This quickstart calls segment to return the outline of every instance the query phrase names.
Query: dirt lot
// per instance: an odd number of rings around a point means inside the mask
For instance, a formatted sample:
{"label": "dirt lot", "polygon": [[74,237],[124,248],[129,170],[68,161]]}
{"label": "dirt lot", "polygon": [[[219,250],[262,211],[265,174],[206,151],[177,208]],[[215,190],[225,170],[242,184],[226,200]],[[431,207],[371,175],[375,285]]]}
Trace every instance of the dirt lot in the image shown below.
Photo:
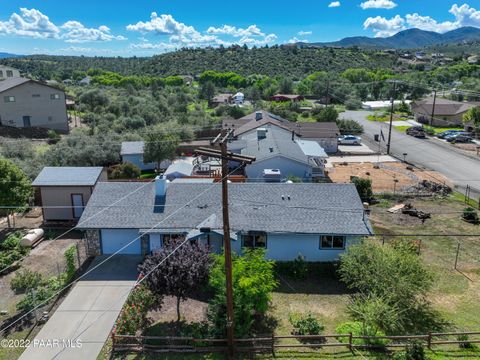
{"label": "dirt lot", "polygon": [[386,163],[380,163],[379,167],[375,168],[375,163],[334,163],[328,175],[331,180],[336,183],[345,183],[350,182],[350,176],[356,176],[371,179],[374,193],[379,193],[399,191],[403,191],[410,187],[415,185],[423,180],[427,180],[439,183],[444,183],[451,186],[448,180],[442,175],[433,171],[424,171],[416,168],[408,169],[406,164],[398,162],[388,162]]}
{"label": "dirt lot", "polygon": [[32,250],[26,258],[22,262],[18,269],[4,276],[0,277],[0,310],[7,310],[9,315],[5,316],[0,316],[0,322],[10,315],[14,314],[16,303],[21,299],[23,295],[15,294],[10,288],[10,281],[19,270],[28,268],[33,271],[38,272],[46,276],[50,276],[57,275],[59,271],[64,271],[65,264],[64,255],[65,251],[71,246],[80,242],[80,235],[72,232],[66,235],[66,237],[58,240],[45,240]]}

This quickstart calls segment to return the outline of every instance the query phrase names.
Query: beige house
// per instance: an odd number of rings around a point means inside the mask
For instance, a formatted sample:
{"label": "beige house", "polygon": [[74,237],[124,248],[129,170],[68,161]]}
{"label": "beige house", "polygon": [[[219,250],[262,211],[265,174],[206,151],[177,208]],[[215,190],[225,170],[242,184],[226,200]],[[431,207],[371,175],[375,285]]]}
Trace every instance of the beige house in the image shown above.
{"label": "beige house", "polygon": [[15,69],[15,68],[3,65],[0,65],[0,81],[9,78],[18,78],[20,77],[20,73],[19,70]]}
{"label": "beige house", "polygon": [[39,127],[57,130],[60,132],[69,132],[65,93],[61,90],[30,79],[18,77],[16,78],[8,78],[0,82],[0,125],[24,128],[27,127]]}
{"label": "beige house", "polygon": [[42,210],[44,222],[51,221],[75,221],[79,219],[97,183],[107,181],[107,172],[101,167],[44,167],[32,184],[40,193]]}
{"label": "beige house", "polygon": [[[474,103],[460,102],[436,97],[434,109],[433,107],[434,101],[433,97],[424,99],[416,101],[411,104],[411,108],[416,120],[421,123],[437,126],[454,126],[463,125],[463,116],[469,109],[479,105]],[[431,118],[433,113],[433,119]]]}

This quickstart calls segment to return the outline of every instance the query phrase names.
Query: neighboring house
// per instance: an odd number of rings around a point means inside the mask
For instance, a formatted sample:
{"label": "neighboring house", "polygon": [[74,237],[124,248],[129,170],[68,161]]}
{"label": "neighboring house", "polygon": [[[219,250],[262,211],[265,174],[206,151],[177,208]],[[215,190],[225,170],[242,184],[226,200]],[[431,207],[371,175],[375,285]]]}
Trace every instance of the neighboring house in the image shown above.
{"label": "neighboring house", "polygon": [[176,179],[183,178],[187,177],[192,175],[194,168],[194,166],[192,162],[182,160],[178,160],[180,161],[173,162],[166,170],[164,174],[167,180],[172,181]]}
{"label": "neighboring house", "polygon": [[69,128],[67,114],[65,93],[61,90],[30,79],[18,77],[19,78],[8,78],[0,82],[0,125],[23,128],[32,127],[39,127],[53,129],[62,132],[68,132]]}
{"label": "neighboring house", "polygon": [[233,95],[229,93],[225,93],[223,94],[219,94],[214,97],[209,103],[209,107],[214,108],[215,108],[222,105],[229,105],[231,104],[233,99]]}
{"label": "neighboring house", "polygon": [[434,116],[432,120],[432,112],[434,99],[431,97],[425,99],[413,102],[411,106],[416,121],[437,126],[450,126],[463,125],[463,116],[469,109],[479,105],[473,103],[461,102],[445,99],[437,97],[435,101]]}
{"label": "neighboring house", "polygon": [[[366,101],[362,102],[362,109],[373,111],[386,110],[391,108],[391,101]],[[394,100],[394,106],[397,106],[402,104],[403,103],[409,105],[411,104],[411,100]]]}
{"label": "neighboring house", "polygon": [[305,98],[304,97],[300,95],[290,94],[277,94],[271,97],[271,101],[286,102],[286,101],[297,102],[301,101]]}
{"label": "neighboring house", "polygon": [[[360,241],[364,237],[374,234],[354,184],[294,184],[230,183],[229,191],[231,243],[233,252],[241,254],[243,248],[265,248],[267,258],[282,261],[290,261],[301,255],[308,261],[336,261],[348,246]],[[107,182],[98,184],[80,220],[79,229],[84,230],[89,255],[110,254],[148,254],[159,249],[172,238],[196,240],[208,244],[213,252],[221,252],[223,245],[222,199],[222,187],[204,183],[168,183],[166,179],[157,178],[154,183],[128,182]]]}
{"label": "neighboring house", "polygon": [[37,189],[40,191],[42,211],[44,221],[71,221],[78,220],[81,216],[85,206],[88,202],[95,187],[99,181],[107,181],[107,174],[102,167],[44,167],[32,184]]}
{"label": "neighboring house", "polygon": [[83,79],[79,81],[79,85],[85,86],[90,85],[92,78],[89,76],[84,77]]}
{"label": "neighboring house", "polygon": [[311,180],[315,178],[324,177],[324,166],[325,160],[328,156],[318,143],[314,141],[299,139],[294,133],[290,131],[271,124],[266,124],[265,126],[257,128],[253,131],[248,132],[239,136],[237,140],[229,144],[229,149],[240,154],[255,157],[255,161],[245,167],[245,173],[249,181],[278,181],[285,179],[289,176],[294,176],[306,181]]}
{"label": "neighboring house", "polygon": [[244,104],[245,99],[245,95],[241,92],[237,92],[236,94],[232,96],[233,103],[236,105],[240,105]]}
{"label": "neighboring house", "polygon": [[10,78],[18,78],[20,77],[20,73],[19,70],[15,69],[15,68],[4,65],[0,65],[0,81],[3,80]]}
{"label": "neighboring house", "polygon": [[[145,163],[143,159],[144,155],[144,141],[129,141],[127,142],[122,142],[121,147],[121,153],[122,163],[130,162],[139,167],[141,171],[148,170],[153,170],[157,167],[157,162]],[[172,162],[169,160],[165,160],[160,163],[160,169],[166,169]]]}
{"label": "neighboring house", "polygon": [[234,136],[238,138],[245,134],[254,131],[258,128],[263,127],[268,124],[275,125],[283,129],[294,132],[294,134],[302,139],[315,141],[328,153],[336,153],[338,150],[338,138],[340,132],[335,122],[292,122],[270,113],[262,110],[247,115],[239,119],[225,119],[222,124],[223,128],[234,129]]}

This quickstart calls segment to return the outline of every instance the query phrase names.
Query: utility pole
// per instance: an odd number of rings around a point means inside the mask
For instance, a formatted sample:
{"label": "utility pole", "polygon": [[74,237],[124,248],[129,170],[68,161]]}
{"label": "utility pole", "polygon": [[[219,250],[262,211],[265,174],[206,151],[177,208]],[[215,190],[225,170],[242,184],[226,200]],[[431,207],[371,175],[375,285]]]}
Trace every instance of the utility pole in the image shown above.
{"label": "utility pole", "polygon": [[240,155],[228,151],[227,147],[228,141],[233,135],[233,129],[223,129],[221,133],[211,142],[211,145],[220,145],[220,151],[215,149],[205,148],[199,148],[194,152],[198,155],[203,155],[221,159],[222,171],[221,175],[222,189],[222,204],[223,226],[225,266],[226,284],[227,325],[227,336],[229,353],[229,357],[232,358],[234,353],[234,314],[233,301],[232,264],[230,230],[229,215],[228,192],[228,177],[229,171],[228,167],[229,161],[234,161],[239,162],[243,165],[250,164],[256,159],[253,157]]}
{"label": "utility pole", "polygon": [[389,129],[387,147],[387,155],[391,154],[390,153],[391,142],[391,138],[393,122],[394,105],[394,101],[396,94],[396,81],[393,81],[393,93],[391,97],[391,111],[390,116]]}
{"label": "utility pole", "polygon": [[430,122],[430,126],[433,126],[434,119],[435,113],[436,100],[437,94],[437,90],[433,90],[434,94],[432,108],[432,110]]}

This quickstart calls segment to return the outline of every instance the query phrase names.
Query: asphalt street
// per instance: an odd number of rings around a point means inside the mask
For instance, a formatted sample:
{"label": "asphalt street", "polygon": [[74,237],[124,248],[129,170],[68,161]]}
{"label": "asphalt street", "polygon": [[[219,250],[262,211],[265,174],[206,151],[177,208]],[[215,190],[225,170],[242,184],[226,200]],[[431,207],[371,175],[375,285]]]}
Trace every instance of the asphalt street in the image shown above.
{"label": "asphalt street", "polygon": [[[471,187],[476,196],[480,196],[480,158],[476,159],[464,154],[460,151],[451,149],[451,145],[447,144],[435,139],[417,139],[393,128],[391,140],[391,154],[399,159],[403,159],[403,154],[406,153],[406,160],[410,163],[425,169],[434,170],[442,174],[452,181],[458,191],[464,191],[467,185]],[[347,111],[340,114],[340,118],[347,119],[352,119],[357,121],[364,126],[365,133],[361,137],[373,150],[378,151],[379,147],[379,143],[374,141],[374,135],[379,134],[381,129],[386,140],[388,139],[388,123],[375,122],[367,120],[366,116],[372,113],[368,111]],[[380,149],[382,153],[386,153],[386,141],[381,140],[380,145]]]}

